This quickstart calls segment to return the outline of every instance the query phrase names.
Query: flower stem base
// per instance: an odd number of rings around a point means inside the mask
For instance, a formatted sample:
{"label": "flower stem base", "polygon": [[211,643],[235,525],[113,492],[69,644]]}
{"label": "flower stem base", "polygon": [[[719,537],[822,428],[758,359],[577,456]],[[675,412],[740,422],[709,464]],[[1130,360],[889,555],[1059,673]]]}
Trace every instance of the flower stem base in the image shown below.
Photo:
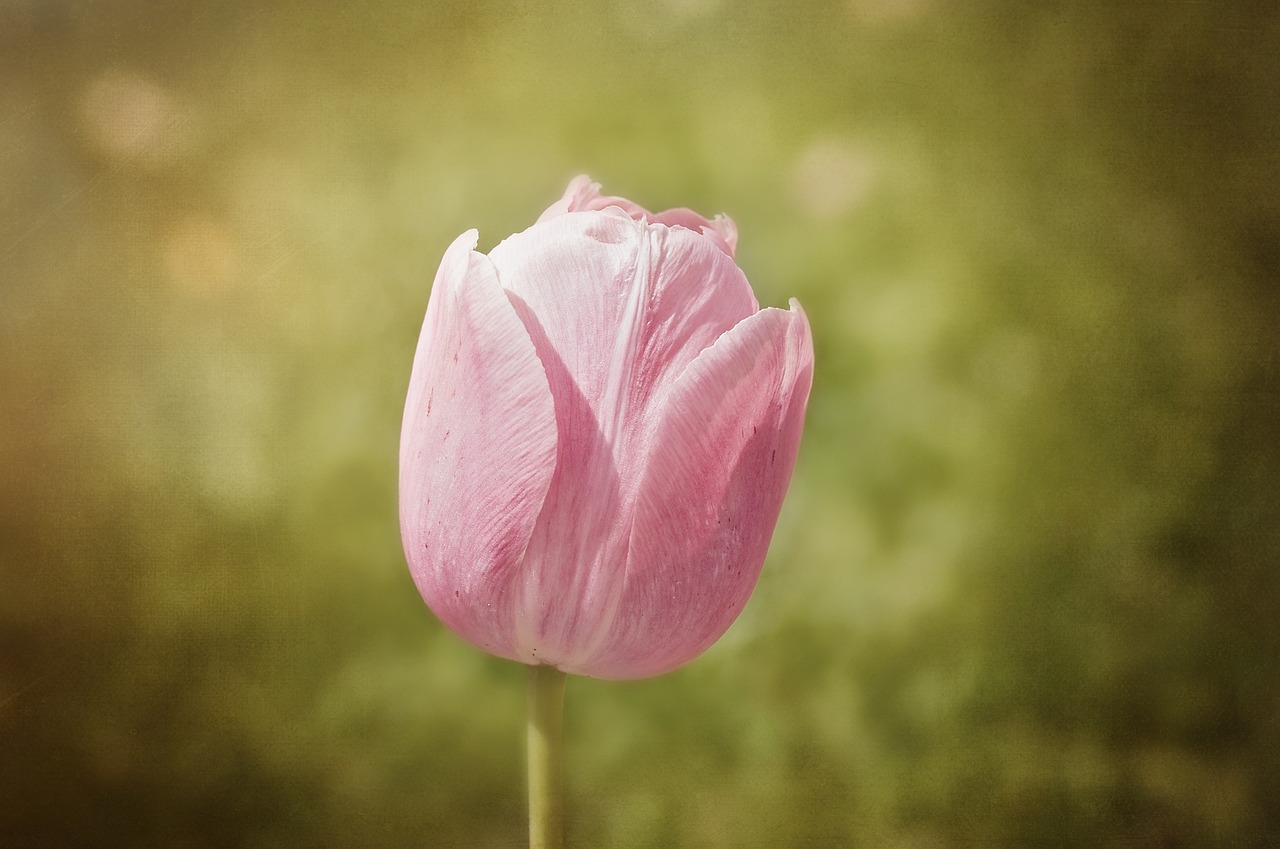
{"label": "flower stem base", "polygon": [[567,675],[551,665],[529,666],[528,685],[527,748],[530,849],[562,849],[564,825],[562,737],[564,695]]}

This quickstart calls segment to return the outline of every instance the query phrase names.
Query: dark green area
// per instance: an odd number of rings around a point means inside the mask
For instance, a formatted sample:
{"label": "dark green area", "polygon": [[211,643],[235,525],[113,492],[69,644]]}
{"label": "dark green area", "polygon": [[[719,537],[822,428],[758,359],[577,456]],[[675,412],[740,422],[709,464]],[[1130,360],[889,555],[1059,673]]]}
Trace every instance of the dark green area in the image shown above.
{"label": "dark green area", "polygon": [[581,170],[643,205],[728,212],[741,228],[739,260],[767,305],[798,297],[814,322],[818,370],[801,459],[761,583],[742,618],[703,659],[642,683],[569,682],[566,729],[570,845],[634,847],[1268,847],[1280,844],[1280,295],[1280,14],[1268,3],[659,0],[646,3],[209,3],[9,0],[0,3],[0,843],[13,846],[512,847],[523,844],[523,668],[484,656],[444,631],[421,604],[404,568],[395,518],[395,467],[401,405],[430,282],[444,247],[465,228],[479,227],[482,250],[530,223]]}

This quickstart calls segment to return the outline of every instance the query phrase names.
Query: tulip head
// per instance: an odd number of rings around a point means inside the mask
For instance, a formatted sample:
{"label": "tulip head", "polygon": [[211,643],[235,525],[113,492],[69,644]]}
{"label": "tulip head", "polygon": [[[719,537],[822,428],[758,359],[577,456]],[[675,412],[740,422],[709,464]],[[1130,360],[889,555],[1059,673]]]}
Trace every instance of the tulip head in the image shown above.
{"label": "tulip head", "polygon": [[443,624],[476,646],[497,656],[601,678],[638,678],[666,672],[695,658],[723,634],[743,608],[757,580],[797,455],[813,370],[812,338],[805,314],[793,299],[788,310],[760,308],[733,256],[738,234],[729,218],[706,219],[684,208],[653,214],[622,198],[601,196],[599,186],[580,176],[534,225],[483,254],[476,251],[477,232],[468,230],[448,248],[435,278],[410,380],[400,447],[400,522],[405,554],[417,589]]}

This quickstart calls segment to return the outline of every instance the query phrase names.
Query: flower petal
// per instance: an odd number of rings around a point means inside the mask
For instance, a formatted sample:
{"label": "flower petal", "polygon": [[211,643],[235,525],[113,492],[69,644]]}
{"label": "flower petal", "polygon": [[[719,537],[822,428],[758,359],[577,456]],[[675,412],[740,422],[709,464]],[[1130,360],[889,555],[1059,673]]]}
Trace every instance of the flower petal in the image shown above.
{"label": "flower petal", "polygon": [[562,197],[543,212],[535,223],[540,223],[569,212],[599,210],[612,206],[617,206],[624,209],[630,217],[639,219],[648,214],[646,210],[633,202],[619,198],[606,198],[601,195],[601,184],[592,180],[588,175],[577,175],[568,185]]}
{"label": "flower petal", "polygon": [[643,468],[640,450],[659,417],[654,405],[692,361],[715,340],[759,308],[744,275],[718,245],[698,232],[635,221],[616,210],[567,213],[549,218],[495,247],[490,256],[543,363],[556,405],[559,451],[556,472],[528,551],[519,620],[528,628],[520,637],[528,661],[546,661],[568,670],[574,659],[597,643],[621,593],[631,508]]}
{"label": "flower petal", "polygon": [[683,227],[706,236],[732,258],[736,249],[738,233],[735,223],[727,216],[719,215],[709,220],[688,208],[676,208],[657,213],[653,213],[630,200],[616,196],[605,196],[601,194],[601,184],[593,181],[587,175],[579,175],[571,181],[561,199],[544,211],[538,219],[538,223],[575,211],[596,211],[616,207],[635,220],[662,224],[672,227]]}
{"label": "flower petal", "polygon": [[691,364],[664,400],[662,420],[654,432],[632,524],[625,587],[606,641],[580,665],[585,674],[608,678],[634,678],[660,674],[693,659],[720,637],[741,611],[755,585],[795,463],[812,376],[813,350],[807,318],[794,300],[790,312],[769,308],[741,322]]}
{"label": "flower petal", "polygon": [[500,284],[489,258],[473,251],[478,233],[471,229],[447,249],[433,286],[411,376],[401,435],[400,519],[404,548],[414,581],[427,604],[448,627],[485,651],[515,659],[514,591],[518,570],[550,482],[556,459],[556,427],[550,387],[533,345]]}
{"label": "flower petal", "polygon": [[714,219],[710,220],[687,208],[675,208],[656,214],[648,215],[650,221],[674,227],[679,226],[701,233],[714,241],[718,247],[732,257],[736,249],[738,234],[736,224],[725,215],[717,215]]}

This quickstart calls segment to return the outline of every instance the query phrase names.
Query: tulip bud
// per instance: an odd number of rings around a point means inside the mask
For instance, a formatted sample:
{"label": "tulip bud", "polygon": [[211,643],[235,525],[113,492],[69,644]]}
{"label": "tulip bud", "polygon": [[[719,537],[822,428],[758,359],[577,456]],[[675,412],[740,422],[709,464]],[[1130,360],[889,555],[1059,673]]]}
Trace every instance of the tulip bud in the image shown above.
{"label": "tulip bud", "polygon": [[548,664],[573,674],[624,680],[660,674],[692,660],[720,637],[742,610],[757,580],[797,455],[813,370],[812,338],[806,316],[793,299],[788,310],[760,307],[734,257],[738,233],[729,218],[708,220],[684,208],[653,214],[625,199],[600,195],[599,186],[580,176],[534,225],[483,254],[476,251],[477,231],[466,231],[447,249],[433,285],[411,375],[401,434],[399,507],[403,546],[415,584],[432,611],[454,632],[486,652],[528,664]]}

